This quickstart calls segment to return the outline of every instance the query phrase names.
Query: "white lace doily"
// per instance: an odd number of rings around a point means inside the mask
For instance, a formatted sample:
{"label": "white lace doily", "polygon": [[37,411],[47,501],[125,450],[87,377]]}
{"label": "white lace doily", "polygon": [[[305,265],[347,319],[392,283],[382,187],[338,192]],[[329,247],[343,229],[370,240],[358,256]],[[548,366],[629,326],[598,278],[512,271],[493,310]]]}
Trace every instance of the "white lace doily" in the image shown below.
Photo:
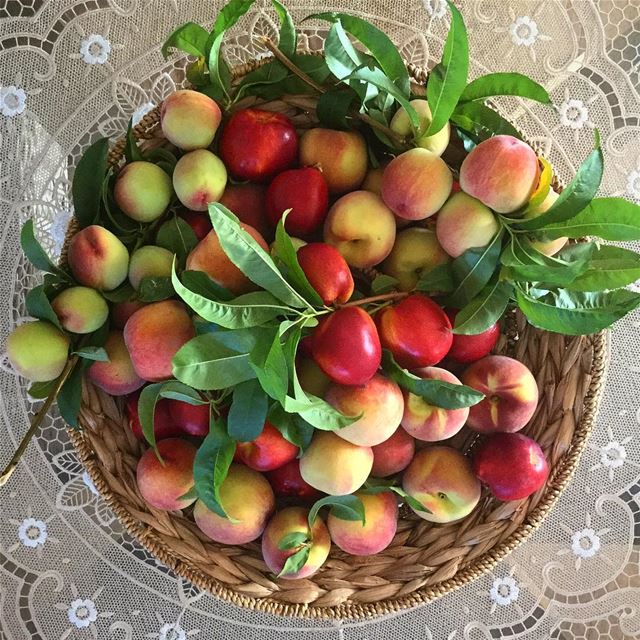
{"label": "white lace doily", "polygon": [[[613,333],[611,367],[598,422],[574,480],[540,530],[489,574],[432,604],[365,624],[299,621],[243,610],[217,600],[178,579],[125,534],[77,462],[59,418],[51,418],[9,484],[0,494],[0,639],[102,638],[175,640],[220,638],[319,639],[338,640],[532,638],[631,638],[640,634],[640,501],[640,314],[621,321]],[[136,121],[183,81],[181,60],[162,61],[160,46],[171,27],[189,20],[211,25],[221,0],[2,0],[0,4],[0,343],[24,313],[24,291],[36,281],[19,250],[19,228],[26,218],[35,217],[40,238],[54,255],[59,250],[70,215],[69,176],[82,151],[98,136],[120,137],[132,115]],[[592,127],[601,129],[607,163],[603,193],[640,199],[640,2],[633,0],[463,0],[460,5],[470,33],[473,75],[489,71],[517,70],[529,74],[548,88],[557,110],[514,102],[504,103],[510,118],[533,140],[539,142],[561,176],[567,178],[592,147]],[[313,11],[345,8],[374,21],[391,35],[405,58],[422,66],[440,55],[448,21],[444,0],[289,0],[287,4],[297,19]],[[0,360],[0,463],[5,463],[25,430],[32,407],[21,381]],[[264,0],[236,27],[227,50],[232,64],[256,55],[249,34],[275,34],[274,16]],[[317,47],[323,34],[311,24],[304,37]]]}

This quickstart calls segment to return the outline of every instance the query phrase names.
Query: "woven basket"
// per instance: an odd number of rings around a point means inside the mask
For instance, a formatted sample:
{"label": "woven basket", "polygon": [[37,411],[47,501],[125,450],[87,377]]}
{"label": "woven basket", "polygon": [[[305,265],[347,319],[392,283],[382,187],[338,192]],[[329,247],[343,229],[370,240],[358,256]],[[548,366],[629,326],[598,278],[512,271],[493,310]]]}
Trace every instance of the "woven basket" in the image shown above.
{"label": "woven basket", "polygon": [[[482,575],[529,536],[543,520],[567,484],[582,453],[595,418],[607,362],[608,344],[605,332],[583,338],[542,332],[528,325],[522,316],[512,311],[505,320],[505,329],[495,351],[515,357],[531,369],[539,385],[540,399],[536,413],[523,432],[539,441],[552,468],[546,487],[523,501],[500,503],[485,492],[473,513],[459,522],[442,525],[428,523],[403,508],[392,545],[373,557],[353,557],[332,546],[330,557],[317,575],[301,580],[280,580],[271,575],[261,557],[259,541],[239,546],[218,545],[199,531],[188,511],[166,512],[150,508],[138,493],[135,477],[136,465],[145,447],[131,433],[121,402],[85,382],[80,420],[83,431],[68,431],[78,454],[100,493],[130,534],[166,565],[201,588],[237,605],[281,615],[320,618],[363,618],[411,607],[437,598]],[[288,114],[301,129],[316,124],[313,102],[308,97],[288,96],[258,106]],[[144,148],[166,145],[159,128],[159,113],[156,108],[135,129],[135,135]],[[108,160],[113,167],[123,162],[123,139],[112,150]],[[466,450],[473,446],[474,436],[464,428],[455,444]],[[409,70],[414,80],[423,86],[427,73],[410,65]],[[262,63],[254,62],[235,69],[236,79]]]}

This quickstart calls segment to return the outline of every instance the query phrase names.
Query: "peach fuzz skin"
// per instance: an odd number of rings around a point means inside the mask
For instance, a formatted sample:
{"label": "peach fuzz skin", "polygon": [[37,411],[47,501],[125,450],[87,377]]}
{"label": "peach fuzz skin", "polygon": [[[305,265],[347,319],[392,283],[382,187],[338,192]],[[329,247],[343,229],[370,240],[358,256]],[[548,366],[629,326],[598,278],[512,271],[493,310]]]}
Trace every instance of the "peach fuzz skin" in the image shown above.
{"label": "peach fuzz skin", "polygon": [[147,504],[156,509],[171,511],[183,509],[193,503],[195,498],[180,499],[193,487],[194,482],[193,473],[193,464],[197,450],[195,446],[184,440],[176,438],[168,438],[157,443],[158,452],[164,462],[160,462],[153,449],[148,449],[139,460],[136,471],[138,490]]}
{"label": "peach fuzz skin", "polygon": [[379,374],[375,374],[371,379],[362,385],[346,385],[332,384],[328,389],[325,395],[325,400],[344,415],[355,416],[362,414],[361,418],[351,424],[336,431],[335,435],[356,445],[372,447],[386,441],[394,432],[400,423],[403,413],[404,403],[401,389],[395,382]]}
{"label": "peach fuzz skin", "polygon": [[178,198],[185,207],[193,211],[206,211],[209,203],[218,201],[224,192],[227,180],[227,174],[225,166],[217,156],[205,149],[198,149],[187,153],[178,160],[173,173],[173,187]]}
{"label": "peach fuzz skin", "polygon": [[160,217],[166,210],[171,202],[172,192],[171,177],[160,167],[150,162],[142,161],[134,161],[124,166],[117,176],[114,186],[113,193],[116,203],[125,214],[134,220],[141,222],[150,222]]}
{"label": "peach fuzz skin", "polygon": [[382,179],[382,197],[387,206],[399,217],[409,220],[420,220],[435,214],[443,205],[451,193],[453,178],[451,171],[440,157],[430,151],[420,148],[414,148],[399,155],[386,166]]}
{"label": "peach fuzz skin", "polygon": [[[469,413],[469,408],[452,409],[448,410],[431,405],[421,397],[404,390],[404,412],[401,423],[406,432],[418,440],[433,442],[444,440],[458,433],[466,421]],[[448,371],[437,367],[425,367],[411,372],[422,378],[439,380],[453,384],[461,384],[457,377]]]}
{"label": "peach fuzz skin", "polygon": [[176,301],[167,300],[147,305],[134,313],[125,324],[124,338],[137,374],[144,380],[155,382],[172,378],[172,358],[183,345],[195,336],[195,329],[191,318],[182,304]]}
{"label": "peach fuzz skin", "polygon": [[123,333],[119,331],[110,331],[104,346],[109,358],[109,362],[93,362],[88,371],[89,379],[97,386],[109,394],[115,396],[128,395],[143,386],[144,382],[138,375],[135,370],[124,340]]}
{"label": "peach fuzz skin", "polygon": [[533,150],[525,143],[510,135],[496,135],[478,144],[465,158],[460,169],[460,184],[462,191],[476,198],[492,210],[501,213],[511,213],[525,205],[538,184],[540,170],[538,160]]}
{"label": "peach fuzz skin", "polygon": [[161,108],[161,127],[165,138],[181,149],[187,151],[195,149],[208,147],[212,142],[221,121],[222,115],[219,107],[214,100],[202,93],[191,90],[178,90],[169,95],[163,102]]}
{"label": "peach fuzz skin", "polygon": [[123,243],[111,232],[105,228],[97,225],[91,225],[81,230],[73,236],[69,244],[67,258],[71,272],[79,284],[101,290],[109,291],[115,289],[128,277],[129,254]]}
{"label": "peach fuzz skin", "polygon": [[523,428],[534,415],[538,403],[538,389],[536,381],[529,369],[519,361],[505,356],[491,355],[477,361],[467,368],[462,377],[462,382],[487,396],[479,403],[470,408],[467,426],[481,433],[516,432]]}
{"label": "peach fuzz skin", "polygon": [[457,450],[446,446],[431,446],[417,452],[413,460],[403,474],[403,489],[432,513],[414,510],[417,515],[430,522],[441,523],[454,522],[469,515],[478,503],[481,495],[480,483],[473,473],[471,463],[464,455]]}
{"label": "peach fuzz skin", "polygon": [[327,524],[332,541],[345,552],[353,555],[362,556],[372,555],[378,553],[387,547],[392,541],[397,529],[398,509],[395,494],[389,491],[371,495],[359,493],[354,494],[362,501],[365,514],[365,524],[358,520],[354,521],[344,520],[335,516],[330,512],[327,520]]}
{"label": "peach fuzz skin", "polygon": [[310,551],[307,561],[297,572],[281,576],[282,579],[299,579],[308,577],[314,574],[326,560],[329,554],[331,542],[328,530],[322,519],[318,517],[309,531],[308,522],[308,510],[300,507],[288,507],[276,513],[268,523],[262,537],[262,554],[267,567],[277,576],[282,570],[287,558],[298,551],[300,547],[287,550],[278,549],[279,542],[288,534],[296,532],[310,534],[312,542]]}
{"label": "peach fuzz skin", "polygon": [[104,298],[94,289],[81,286],[76,286],[63,290],[51,301],[51,305],[63,328],[69,332],[81,334],[91,333],[101,327],[108,318],[109,308]]}
{"label": "peach fuzz skin", "polygon": [[[258,287],[245,276],[238,267],[234,265],[222,247],[215,231],[210,231],[188,255],[185,267],[189,270],[203,271],[215,282],[237,295],[256,290]],[[247,224],[241,223],[241,227],[268,253],[269,247],[257,230]]]}
{"label": "peach fuzz skin", "polygon": [[374,458],[371,475],[375,477],[386,477],[398,473],[407,467],[413,458],[415,451],[415,440],[400,426],[388,439],[378,445],[372,447]]}
{"label": "peach fuzz skin", "polygon": [[310,444],[300,459],[300,472],[303,479],[311,486],[318,490],[331,495],[346,495],[355,491],[362,486],[369,475],[373,464],[373,453],[370,447],[364,447],[353,444],[341,438],[331,431],[316,431]]}
{"label": "peach fuzz skin", "polygon": [[320,128],[314,128],[305,132],[300,139],[300,165],[305,166],[315,166],[322,172],[330,192],[335,195],[344,193],[359,188],[366,175],[368,166],[368,158],[365,140],[360,133],[353,131],[342,131]]}
{"label": "peach fuzz skin", "polygon": [[232,464],[227,475],[220,488],[221,506],[230,517],[230,519],[225,518],[208,509],[201,499],[196,502],[193,515],[197,525],[202,532],[213,540],[225,544],[243,544],[253,541],[261,535],[271,514],[275,507],[275,498],[270,485],[263,475],[243,465]]}

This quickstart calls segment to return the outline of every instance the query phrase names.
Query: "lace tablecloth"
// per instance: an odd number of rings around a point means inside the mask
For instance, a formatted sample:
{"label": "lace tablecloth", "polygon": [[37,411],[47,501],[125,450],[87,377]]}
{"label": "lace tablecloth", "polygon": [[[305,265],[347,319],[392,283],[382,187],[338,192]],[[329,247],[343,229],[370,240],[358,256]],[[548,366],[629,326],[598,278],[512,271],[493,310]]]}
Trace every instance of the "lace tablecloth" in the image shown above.
{"label": "lace tablecloth", "polygon": [[[177,640],[227,638],[328,639],[332,640],[500,638],[630,638],[640,634],[640,585],[638,547],[640,536],[640,315],[622,321],[613,332],[610,372],[597,425],[574,480],[542,527],[529,540],[486,576],[427,606],[365,623],[297,621],[239,609],[197,590],[158,563],[122,530],[76,459],[59,418],[52,416],[0,498],[0,638],[93,638]],[[184,60],[163,61],[159,47],[172,26],[190,20],[210,25],[221,0],[2,0],[0,4],[0,342],[24,313],[24,292],[35,280],[19,251],[19,229],[25,218],[35,217],[40,237],[53,254],[59,251],[70,215],[69,172],[90,142],[98,136],[120,137],[132,115],[135,122],[183,81]],[[607,163],[603,193],[640,199],[640,2],[636,0],[464,0],[460,5],[470,33],[473,74],[513,69],[529,74],[549,88],[556,110],[516,102],[504,103],[509,118],[541,146],[561,176],[569,177],[591,148],[595,126],[602,132]],[[444,0],[291,0],[287,3],[297,19],[321,8],[347,8],[377,23],[392,36],[407,60],[424,66],[440,55],[449,20]],[[32,404],[4,358],[0,363],[0,463],[5,464],[26,428]],[[275,20],[267,2],[261,0],[234,31],[226,50],[232,65],[262,53],[251,36],[275,33]],[[307,44],[318,47],[323,33],[311,24],[306,32]]]}

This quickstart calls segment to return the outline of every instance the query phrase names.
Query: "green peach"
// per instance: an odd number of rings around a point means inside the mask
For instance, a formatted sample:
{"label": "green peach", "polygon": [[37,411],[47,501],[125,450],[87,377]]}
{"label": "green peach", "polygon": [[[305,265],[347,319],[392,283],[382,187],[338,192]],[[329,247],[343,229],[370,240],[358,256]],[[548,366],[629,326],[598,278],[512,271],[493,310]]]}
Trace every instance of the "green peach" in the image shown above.
{"label": "green peach", "polygon": [[129,271],[129,281],[133,288],[137,290],[142,280],[148,277],[166,277],[171,276],[174,254],[163,247],[150,245],[143,246],[134,251],[130,258]]}
{"label": "green peach", "polygon": [[197,149],[186,154],[179,159],[175,167],[173,175],[173,186],[180,201],[187,208],[194,211],[206,211],[209,203],[218,201],[223,194],[227,180],[227,174],[225,166],[219,158],[211,152],[205,149]]}
{"label": "green peach", "polygon": [[126,215],[135,220],[144,223],[153,221],[160,217],[168,208],[173,194],[170,177],[162,168],[150,162],[142,161],[137,161],[127,164],[118,174],[114,187],[114,197],[118,206]]}
{"label": "green peach", "polygon": [[[450,125],[448,121],[443,128],[435,134],[428,136],[424,134],[431,123],[432,119],[432,114],[427,101],[424,99],[413,99],[410,103],[417,113],[420,125],[417,133],[424,132],[415,138],[415,144],[419,147],[424,148],[434,153],[439,156],[443,154],[449,143],[450,137]],[[406,137],[413,135],[413,129],[408,115],[404,107],[400,107],[393,117],[390,124],[390,128],[397,133]]]}
{"label": "green peach", "polygon": [[[536,250],[545,255],[552,256],[559,252],[565,246],[568,241],[568,237],[562,237],[548,241],[532,240],[531,244]],[[531,209],[524,215],[524,219],[531,219],[539,216],[546,212],[555,202],[560,195],[551,188],[541,204]]]}
{"label": "green peach", "polygon": [[75,286],[64,290],[52,300],[51,305],[64,329],[73,333],[82,334],[92,333],[103,325],[108,317],[109,309],[105,299],[94,289],[82,286]]}

